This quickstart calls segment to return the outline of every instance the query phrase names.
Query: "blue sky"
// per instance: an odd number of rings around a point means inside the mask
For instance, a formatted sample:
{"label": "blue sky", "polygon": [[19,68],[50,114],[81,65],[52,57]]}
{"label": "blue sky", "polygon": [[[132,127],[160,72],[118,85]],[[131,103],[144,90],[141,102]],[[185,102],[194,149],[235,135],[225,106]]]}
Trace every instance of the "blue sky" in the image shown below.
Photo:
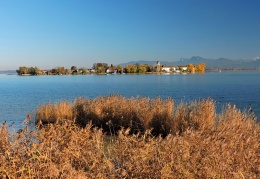
{"label": "blue sky", "polygon": [[150,60],[175,61],[181,58],[189,58],[193,56],[201,56],[207,58],[219,58],[224,57],[232,59],[251,59],[260,55],[260,0],[254,0],[69,0],[0,0],[0,70],[16,69],[20,66],[36,66],[42,69],[62,66],[69,68],[73,65],[90,68],[95,62],[104,62],[115,65],[134,60]]}

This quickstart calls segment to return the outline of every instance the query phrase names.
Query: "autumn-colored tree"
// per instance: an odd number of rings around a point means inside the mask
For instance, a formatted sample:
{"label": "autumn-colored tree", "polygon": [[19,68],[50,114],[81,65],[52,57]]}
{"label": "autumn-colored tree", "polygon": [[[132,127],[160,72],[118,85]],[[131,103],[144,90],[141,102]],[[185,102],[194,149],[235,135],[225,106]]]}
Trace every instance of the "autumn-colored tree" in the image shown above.
{"label": "autumn-colored tree", "polygon": [[144,65],[138,65],[137,68],[137,72],[140,73],[145,73],[146,71],[146,66]]}
{"label": "autumn-colored tree", "polygon": [[205,63],[201,63],[197,65],[196,70],[197,72],[204,73],[205,72],[206,64]]}
{"label": "autumn-colored tree", "polygon": [[130,65],[126,65],[125,67],[125,71],[126,73],[130,73]]}
{"label": "autumn-colored tree", "polygon": [[152,72],[153,70],[153,68],[150,64],[150,66],[147,64],[133,64],[131,65],[126,65],[125,70],[126,73],[141,73]]}
{"label": "autumn-colored tree", "polygon": [[65,68],[63,67],[57,67],[56,69],[56,73],[59,75],[64,75],[65,73]]}
{"label": "autumn-colored tree", "polygon": [[78,70],[80,71],[82,75],[86,75],[87,73],[87,72],[86,68],[83,68],[83,67]]}
{"label": "autumn-colored tree", "polygon": [[191,73],[194,73],[196,68],[197,67],[193,64],[188,64],[187,67],[187,71]]}
{"label": "autumn-colored tree", "polygon": [[61,67],[57,67],[56,70],[57,74],[59,75],[63,74],[61,72]]}
{"label": "autumn-colored tree", "polygon": [[137,66],[135,65],[126,65],[125,69],[126,71],[126,73],[136,73],[137,71]]}
{"label": "autumn-colored tree", "polygon": [[37,67],[35,67],[35,75],[41,75],[42,74],[41,70]]}
{"label": "autumn-colored tree", "polygon": [[65,69],[64,72],[64,74],[71,74],[71,70],[67,69]]}
{"label": "autumn-colored tree", "polygon": [[124,68],[120,65],[119,64],[116,68],[119,73],[123,73]]}
{"label": "autumn-colored tree", "polygon": [[61,66],[60,71],[61,74],[65,74],[65,69],[66,68],[62,67]]}
{"label": "autumn-colored tree", "polygon": [[130,69],[130,73],[137,73],[137,66],[135,65],[131,65]]}

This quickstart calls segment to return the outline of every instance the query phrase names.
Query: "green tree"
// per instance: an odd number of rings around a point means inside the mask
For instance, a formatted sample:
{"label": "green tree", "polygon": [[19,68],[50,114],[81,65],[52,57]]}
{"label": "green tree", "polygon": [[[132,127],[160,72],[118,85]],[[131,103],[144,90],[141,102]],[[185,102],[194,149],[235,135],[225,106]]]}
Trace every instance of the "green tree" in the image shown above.
{"label": "green tree", "polygon": [[93,65],[93,69],[95,69],[97,73],[105,73],[108,67],[108,64],[106,63],[94,63]]}
{"label": "green tree", "polygon": [[72,75],[74,75],[78,74],[78,70],[76,66],[73,66],[71,67]]}
{"label": "green tree", "polygon": [[71,69],[73,71],[77,71],[77,67],[76,66],[72,66]]}
{"label": "green tree", "polygon": [[153,70],[153,66],[151,65],[145,64],[146,70],[146,72],[152,72]]}
{"label": "green tree", "polygon": [[27,74],[28,72],[28,68],[24,66],[21,67],[20,66],[18,70],[15,71],[20,75]]}
{"label": "green tree", "polygon": [[35,68],[31,67],[28,69],[28,73],[31,75],[35,75],[36,73],[35,72]]}
{"label": "green tree", "polygon": [[179,66],[179,70],[182,74],[183,70],[183,67],[181,66]]}

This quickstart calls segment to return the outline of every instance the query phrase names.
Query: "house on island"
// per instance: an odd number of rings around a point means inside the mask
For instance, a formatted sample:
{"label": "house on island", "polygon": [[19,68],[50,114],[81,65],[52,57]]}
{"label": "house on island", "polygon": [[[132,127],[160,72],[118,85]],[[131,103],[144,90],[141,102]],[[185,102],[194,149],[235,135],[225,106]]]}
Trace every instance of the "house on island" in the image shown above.
{"label": "house on island", "polygon": [[161,65],[160,61],[158,61],[156,62],[155,71],[159,72],[163,71],[161,72],[168,72],[166,73],[174,72],[178,69],[176,68],[178,67],[174,66]]}
{"label": "house on island", "polygon": [[156,62],[155,71],[160,72],[164,72],[168,73],[172,72],[173,73],[177,73],[186,72],[188,70],[187,66],[168,66],[165,64],[166,65],[162,65],[161,66],[160,61],[158,61]]}
{"label": "house on island", "polygon": [[176,67],[174,66],[162,66],[162,71],[170,73],[168,72],[175,72],[176,71]]}
{"label": "house on island", "polygon": [[117,69],[114,67],[109,67],[106,71],[107,74],[116,74],[117,73]]}
{"label": "house on island", "polygon": [[183,72],[187,72],[188,69],[187,66],[179,66],[175,68],[177,69],[173,72],[179,73]]}

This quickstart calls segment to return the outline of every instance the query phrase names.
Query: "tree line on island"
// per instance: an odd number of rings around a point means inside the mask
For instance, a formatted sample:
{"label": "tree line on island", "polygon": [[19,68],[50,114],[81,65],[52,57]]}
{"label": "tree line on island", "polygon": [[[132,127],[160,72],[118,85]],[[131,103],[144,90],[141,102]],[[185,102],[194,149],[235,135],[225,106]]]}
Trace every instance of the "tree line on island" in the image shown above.
{"label": "tree line on island", "polygon": [[110,66],[106,63],[94,63],[92,68],[88,69],[83,67],[82,68],[78,68],[75,66],[73,66],[69,69],[63,67],[59,67],[53,68],[49,70],[41,70],[40,68],[36,67],[29,67],[23,66],[19,67],[16,71],[18,75],[76,75],[97,74],[115,74],[136,73],[141,73],[139,74],[146,73],[150,74],[157,73],[204,73],[205,71],[206,65],[205,63],[201,63],[197,65],[193,64],[190,64],[182,66],[173,66],[161,65],[159,61],[157,61],[156,65],[140,64],[135,64],[127,65],[124,67],[120,65],[114,66],[112,63]]}

